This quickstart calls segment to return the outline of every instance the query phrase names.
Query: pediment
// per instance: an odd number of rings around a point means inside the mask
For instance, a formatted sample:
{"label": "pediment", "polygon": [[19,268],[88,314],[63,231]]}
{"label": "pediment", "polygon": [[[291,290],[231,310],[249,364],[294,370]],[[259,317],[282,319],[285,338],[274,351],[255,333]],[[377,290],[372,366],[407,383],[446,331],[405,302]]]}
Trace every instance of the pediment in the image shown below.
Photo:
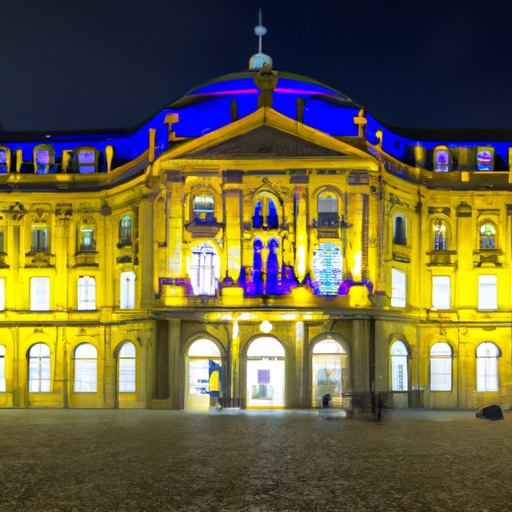
{"label": "pediment", "polygon": [[267,125],[262,125],[250,131],[234,137],[225,141],[184,156],[190,159],[219,159],[274,158],[315,157],[334,157],[347,156],[347,154],[340,151],[336,151],[294,135],[285,132]]}

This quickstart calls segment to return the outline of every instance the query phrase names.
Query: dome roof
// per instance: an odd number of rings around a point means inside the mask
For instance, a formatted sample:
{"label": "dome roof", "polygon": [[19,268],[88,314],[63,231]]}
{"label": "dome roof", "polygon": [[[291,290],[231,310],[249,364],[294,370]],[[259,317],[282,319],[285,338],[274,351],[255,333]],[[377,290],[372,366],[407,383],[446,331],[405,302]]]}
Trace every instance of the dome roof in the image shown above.
{"label": "dome roof", "polygon": [[[172,103],[168,108],[177,109],[210,99],[222,97],[254,94],[258,96],[259,92],[254,79],[260,70],[248,70],[242,72],[225,75],[214,79],[194,88],[178,100]],[[290,73],[276,71],[279,80],[273,94],[321,98],[344,107],[359,108],[350,98],[336,90],[310,78]]]}

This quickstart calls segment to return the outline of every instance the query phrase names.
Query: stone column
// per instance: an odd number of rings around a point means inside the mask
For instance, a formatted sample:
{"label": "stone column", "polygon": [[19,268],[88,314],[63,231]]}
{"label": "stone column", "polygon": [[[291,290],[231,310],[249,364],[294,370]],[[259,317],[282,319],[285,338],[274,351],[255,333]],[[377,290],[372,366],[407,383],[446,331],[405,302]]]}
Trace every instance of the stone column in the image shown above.
{"label": "stone column", "polygon": [[[69,309],[68,284],[67,268],[68,254],[68,238],[70,219],[69,217],[56,218],[55,247],[52,253],[56,254],[56,273],[53,290],[54,296],[54,306],[57,311],[64,311]],[[73,289],[77,289],[77,283],[74,283]]]}
{"label": "stone column", "polygon": [[153,271],[153,252],[155,248],[153,241],[153,208],[150,199],[145,197],[139,206],[139,214],[138,218],[139,222],[138,236],[139,252],[139,274],[141,297],[140,307],[144,309],[150,309],[154,300]]}
{"label": "stone column", "polygon": [[168,347],[169,381],[169,396],[171,409],[182,409],[184,405],[183,394],[184,378],[185,370],[184,365],[185,358],[181,356],[181,320],[177,319],[170,319],[168,327]]}

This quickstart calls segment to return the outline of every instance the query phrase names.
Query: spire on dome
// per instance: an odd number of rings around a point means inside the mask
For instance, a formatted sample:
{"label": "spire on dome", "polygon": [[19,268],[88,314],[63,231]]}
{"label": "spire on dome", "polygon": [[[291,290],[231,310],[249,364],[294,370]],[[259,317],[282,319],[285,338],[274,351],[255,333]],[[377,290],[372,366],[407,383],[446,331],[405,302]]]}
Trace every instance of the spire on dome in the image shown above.
{"label": "spire on dome", "polygon": [[270,57],[262,52],[262,37],[266,34],[267,30],[262,24],[262,13],[260,8],[259,11],[259,24],[254,28],[255,35],[257,35],[259,39],[258,49],[258,53],[252,56],[249,62],[249,70],[258,70],[262,68],[264,64],[268,64],[272,65],[273,61]]}

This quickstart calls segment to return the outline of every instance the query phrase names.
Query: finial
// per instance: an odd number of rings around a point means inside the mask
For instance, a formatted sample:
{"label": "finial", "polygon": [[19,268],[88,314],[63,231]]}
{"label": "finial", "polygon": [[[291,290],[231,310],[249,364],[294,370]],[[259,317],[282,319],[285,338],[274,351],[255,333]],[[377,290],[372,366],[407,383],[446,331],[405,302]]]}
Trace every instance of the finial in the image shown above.
{"label": "finial", "polygon": [[262,53],[262,37],[266,34],[267,30],[262,24],[262,12],[260,7],[259,12],[259,25],[255,27],[254,31],[255,33],[258,37],[259,38],[258,53]]}
{"label": "finial", "polygon": [[258,49],[258,53],[251,57],[249,65],[249,69],[253,70],[257,70],[261,69],[264,64],[268,63],[272,64],[272,59],[268,56],[262,53],[262,37],[266,34],[267,30],[262,24],[262,12],[260,7],[259,12],[259,24],[255,27],[254,31],[255,35],[257,35],[259,39]]}

